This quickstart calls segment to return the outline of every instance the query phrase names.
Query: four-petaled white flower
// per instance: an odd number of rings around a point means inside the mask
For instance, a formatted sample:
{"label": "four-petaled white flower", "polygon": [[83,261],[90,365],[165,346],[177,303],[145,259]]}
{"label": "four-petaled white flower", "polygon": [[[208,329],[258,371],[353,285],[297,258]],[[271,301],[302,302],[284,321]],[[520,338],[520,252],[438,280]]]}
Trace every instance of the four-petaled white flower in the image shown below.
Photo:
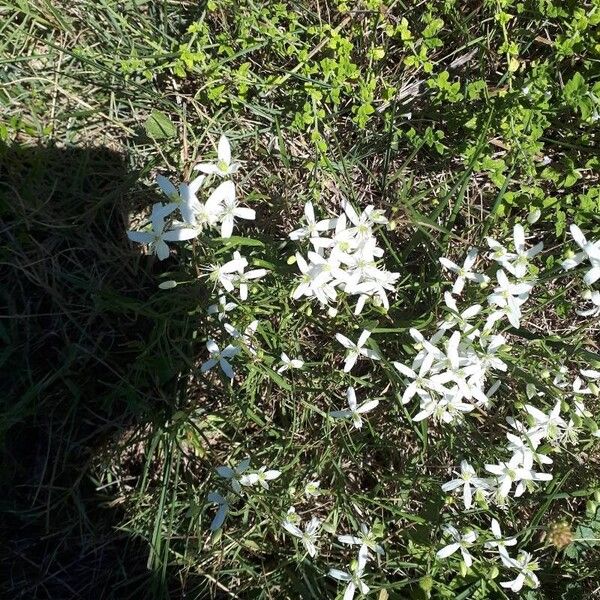
{"label": "four-petaled white flower", "polygon": [[336,219],[325,219],[317,221],[315,217],[314,208],[311,201],[305,203],[304,212],[306,225],[296,230],[292,231],[289,235],[290,239],[297,241],[306,238],[318,238],[320,233],[334,228],[336,224]]}
{"label": "four-petaled white flower", "polygon": [[360,557],[355,567],[348,572],[333,568],[329,570],[329,576],[339,581],[347,582],[347,586],[343,596],[343,600],[353,600],[357,589],[363,596],[369,593],[370,589],[362,580],[364,573],[365,564]]}
{"label": "four-petaled white flower", "polygon": [[284,352],[282,352],[281,355],[282,366],[277,369],[277,373],[281,373],[290,369],[301,369],[304,365],[304,361],[300,359],[290,359],[288,355]]}
{"label": "four-petaled white flower", "polygon": [[202,172],[208,175],[214,174],[225,177],[236,173],[239,167],[238,163],[232,162],[230,142],[224,134],[221,135],[218,143],[217,156],[217,163],[200,163],[193,168]]}
{"label": "four-petaled white flower", "polygon": [[500,526],[497,520],[494,517],[491,522],[491,530],[494,536],[494,538],[485,542],[485,548],[497,549],[497,550],[503,562],[509,558],[507,546],[514,546],[517,542],[516,538],[504,538],[501,531]]}
{"label": "four-petaled white flower", "polygon": [[150,250],[154,254],[161,260],[168,258],[169,254],[169,248],[166,241],[185,241],[196,237],[198,233],[195,229],[180,227],[165,231],[165,217],[170,211],[167,205],[156,203],[153,207],[150,221],[152,229],[148,231],[128,231],[127,235],[129,239],[135,242],[148,245]]}
{"label": "four-petaled white flower", "polygon": [[535,573],[539,568],[537,561],[535,561],[529,552],[521,551],[516,559],[508,558],[503,562],[506,566],[520,571],[517,576],[513,581],[500,582],[501,586],[511,590],[516,593],[520,591],[524,584],[531,588],[537,588],[539,585],[539,580]]}
{"label": "four-petaled white flower", "polygon": [[339,333],[335,333],[335,337],[339,343],[343,345],[348,351],[345,358],[344,372],[349,372],[356,362],[359,356],[365,356],[373,360],[380,360],[380,356],[378,352],[365,347],[364,347],[372,332],[365,330],[363,330],[356,344],[345,336]]}
{"label": "four-petaled white flower", "polygon": [[201,207],[196,195],[203,183],[205,179],[204,175],[199,176],[189,183],[182,182],[177,190],[175,186],[169,179],[161,175],[157,175],[156,181],[161,189],[169,199],[170,203],[166,206],[171,208],[172,210],[179,209],[185,223],[194,226],[196,222],[195,215],[200,211]]}
{"label": "four-petaled white flower", "polygon": [[303,532],[298,526],[287,519],[283,522],[282,526],[289,533],[300,540],[311,558],[315,557],[317,553],[316,543],[318,538],[319,530],[321,523],[319,519],[313,516],[311,520],[306,526]]}
{"label": "four-petaled white flower", "polygon": [[210,354],[210,358],[200,366],[201,372],[205,372],[213,368],[215,365],[219,364],[224,374],[230,379],[234,379],[234,371],[227,359],[231,358],[237,355],[240,351],[239,347],[230,344],[221,351],[214,340],[207,340],[206,347]]}
{"label": "four-petaled white flower", "polygon": [[569,270],[580,264],[585,260],[589,260],[592,268],[585,274],[584,279],[586,284],[591,285],[600,279],[600,239],[594,242],[588,241],[579,228],[573,223],[569,229],[574,240],[581,248],[581,252],[570,256],[561,263],[565,270]]}
{"label": "four-petaled white flower", "polygon": [[515,251],[515,257],[511,260],[504,260],[503,265],[511,274],[521,280],[527,274],[529,262],[538,254],[543,250],[543,243],[539,243],[529,249],[526,249],[525,240],[525,233],[523,227],[519,224],[515,224],[513,232]]}
{"label": "four-petaled white flower", "polygon": [[338,541],[344,544],[359,546],[359,557],[365,562],[370,558],[369,551],[374,552],[379,555],[384,555],[384,550],[382,546],[378,544],[375,536],[373,533],[365,523],[361,523],[358,535],[338,535]]}
{"label": "four-petaled white flower", "polygon": [[460,462],[461,472],[459,478],[446,482],[441,486],[443,491],[450,491],[463,486],[463,500],[465,508],[468,509],[472,507],[472,498],[473,492],[472,487],[476,490],[482,489],[484,490],[489,489],[488,482],[484,479],[477,477],[474,468],[465,460]]}
{"label": "four-petaled white flower", "polygon": [[268,482],[276,479],[281,475],[281,471],[269,469],[265,466],[262,466],[258,471],[251,473],[245,473],[240,478],[240,484],[246,486],[252,486],[258,483],[263,489],[268,490],[269,486]]}
{"label": "four-petaled white flower", "polygon": [[473,530],[469,530],[461,535],[453,525],[447,525],[443,528],[446,536],[451,538],[453,541],[439,550],[435,555],[439,558],[445,558],[453,554],[459,549],[466,567],[471,567],[473,562],[473,558],[468,549],[473,545],[477,538],[477,533]]}
{"label": "four-petaled white flower", "polygon": [[349,409],[337,411],[333,411],[329,414],[335,418],[352,418],[354,428],[358,429],[362,428],[363,421],[361,415],[372,410],[378,406],[379,402],[378,400],[371,400],[366,402],[359,406],[357,404],[355,391],[352,386],[347,388],[347,400]]}
{"label": "four-petaled white flower", "polygon": [[490,279],[486,275],[474,272],[472,269],[476,261],[478,254],[478,250],[472,247],[467,254],[462,267],[450,260],[444,257],[439,258],[440,263],[447,269],[457,274],[458,276],[453,285],[452,294],[459,295],[462,293],[466,280],[473,281],[480,284],[487,282]]}

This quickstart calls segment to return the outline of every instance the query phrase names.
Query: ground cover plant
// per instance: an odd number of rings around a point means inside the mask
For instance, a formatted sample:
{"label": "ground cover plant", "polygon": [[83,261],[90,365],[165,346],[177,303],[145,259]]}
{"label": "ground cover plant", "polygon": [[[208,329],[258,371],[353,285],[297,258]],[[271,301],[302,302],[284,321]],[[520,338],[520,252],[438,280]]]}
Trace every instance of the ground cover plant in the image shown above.
{"label": "ground cover plant", "polygon": [[97,0],[83,3],[5,2],[0,3],[2,23],[2,256],[4,317],[0,323],[5,391],[2,409],[3,507],[3,591],[12,597],[191,598],[595,598],[600,580],[600,350],[600,184],[598,180],[600,5],[596,2],[511,1],[329,2],[159,2]]}

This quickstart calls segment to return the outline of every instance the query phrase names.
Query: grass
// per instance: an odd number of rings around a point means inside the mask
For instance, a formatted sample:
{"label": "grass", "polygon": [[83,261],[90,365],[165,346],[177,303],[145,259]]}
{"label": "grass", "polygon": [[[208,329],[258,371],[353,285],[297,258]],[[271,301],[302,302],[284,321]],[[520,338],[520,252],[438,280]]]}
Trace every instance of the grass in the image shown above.
{"label": "grass", "polygon": [[[553,398],[563,393],[542,377],[544,370],[599,368],[598,319],[583,320],[573,313],[582,286],[552,261],[565,251],[565,226],[574,221],[597,240],[600,218],[596,127],[590,98],[598,86],[596,4],[525,2],[426,3],[366,2],[346,8],[342,2],[158,2],[97,0],[71,3],[3,0],[0,5],[1,188],[2,360],[4,391],[1,409],[3,500],[3,595],[20,598],[334,598],[342,590],[326,571],[349,562],[355,552],[324,533],[319,559],[311,562],[280,525],[290,505],[305,519],[315,514],[336,534],[357,530],[362,519],[381,523],[386,562],[369,570],[373,598],[507,598],[485,561],[462,576],[457,562],[438,561],[442,524],[462,511],[440,488],[462,457],[477,455],[477,464],[498,461],[508,415],[518,416],[529,382]],[[350,375],[341,372],[343,354],[333,335],[340,331],[355,341],[364,327],[373,331],[372,342],[387,359],[409,362],[414,354],[409,328],[432,332],[443,314],[444,274],[438,256],[461,259],[469,245],[484,247],[486,234],[502,239],[536,207],[543,213],[531,233],[545,243],[542,278],[521,328],[509,330],[510,350],[501,356],[509,365],[496,411],[480,412],[456,429],[411,421],[415,406],[399,404],[404,382],[389,362],[360,361]],[[251,264],[271,271],[237,310],[237,329],[258,318],[259,355],[237,362],[240,378],[232,388],[214,372],[200,374],[207,338],[223,334],[205,314],[215,295],[199,274],[204,265],[228,259],[236,246],[207,235],[160,262],[138,251],[125,236],[162,196],[153,181],[157,172],[189,180],[195,161],[211,152],[221,132],[226,132],[243,167],[236,181],[243,203],[257,209],[256,221],[235,231]],[[594,598],[598,591],[598,504],[600,470],[597,439],[585,431],[577,444],[554,454],[553,481],[504,510],[475,507],[465,520],[483,524],[492,514],[539,558],[541,587],[522,594],[529,599]],[[286,235],[297,226],[305,202],[312,199],[320,215],[337,211],[342,197],[361,207],[371,203],[386,210],[394,225],[377,233],[390,270],[401,272],[389,312],[370,308],[357,318],[343,299],[335,317],[325,318],[317,304],[289,298],[297,268],[288,260],[298,248]],[[225,527],[212,536],[208,528],[216,510],[205,498],[219,483],[215,466],[236,464],[245,457],[283,472],[270,490],[234,502]],[[381,400],[359,433],[326,415],[344,406],[346,386],[354,385],[360,398]],[[281,350],[306,360],[305,370],[276,374]],[[548,532],[565,519],[573,541],[561,547]],[[304,494],[305,484],[320,479],[322,493],[313,499]],[[163,293],[156,284],[167,279],[192,282]],[[596,415],[597,396],[585,404]]]}

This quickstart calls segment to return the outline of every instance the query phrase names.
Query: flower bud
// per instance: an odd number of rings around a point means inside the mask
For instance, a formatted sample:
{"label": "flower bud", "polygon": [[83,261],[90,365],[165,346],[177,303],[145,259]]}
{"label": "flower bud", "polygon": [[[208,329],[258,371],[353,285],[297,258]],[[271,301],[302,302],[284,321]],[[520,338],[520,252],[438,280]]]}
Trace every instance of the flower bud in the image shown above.
{"label": "flower bud", "polygon": [[178,284],[176,281],[172,280],[168,280],[159,284],[159,288],[164,290],[171,289],[175,288]]}
{"label": "flower bud", "polygon": [[527,218],[527,223],[532,224],[536,223],[539,219],[541,215],[541,213],[540,209],[536,208],[530,212]]}
{"label": "flower bud", "polygon": [[421,590],[422,590],[427,594],[429,595],[433,588],[434,582],[433,578],[429,575],[422,577],[419,582],[419,586]]}

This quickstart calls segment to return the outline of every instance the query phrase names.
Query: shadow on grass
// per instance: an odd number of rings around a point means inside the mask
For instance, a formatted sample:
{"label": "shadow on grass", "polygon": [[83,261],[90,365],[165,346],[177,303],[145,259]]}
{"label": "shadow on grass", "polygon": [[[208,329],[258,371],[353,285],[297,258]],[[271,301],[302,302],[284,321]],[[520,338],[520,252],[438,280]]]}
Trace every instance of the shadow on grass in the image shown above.
{"label": "shadow on grass", "polygon": [[157,284],[151,279],[152,259],[135,255],[125,236],[128,205],[134,205],[138,194],[146,207],[152,202],[147,191],[135,191],[136,176],[120,154],[103,148],[50,148],[15,146],[0,146],[0,261],[2,314],[0,319],[2,394],[0,405],[1,483],[2,571],[0,590],[1,597],[36,599],[41,598],[141,598],[153,587],[153,573],[146,568],[147,542],[115,529],[123,517],[118,508],[105,506],[91,467],[96,451],[131,428],[147,422],[169,409],[160,399],[162,385],[176,379],[179,366],[166,360],[157,368],[143,352],[154,325],[145,307]]}

